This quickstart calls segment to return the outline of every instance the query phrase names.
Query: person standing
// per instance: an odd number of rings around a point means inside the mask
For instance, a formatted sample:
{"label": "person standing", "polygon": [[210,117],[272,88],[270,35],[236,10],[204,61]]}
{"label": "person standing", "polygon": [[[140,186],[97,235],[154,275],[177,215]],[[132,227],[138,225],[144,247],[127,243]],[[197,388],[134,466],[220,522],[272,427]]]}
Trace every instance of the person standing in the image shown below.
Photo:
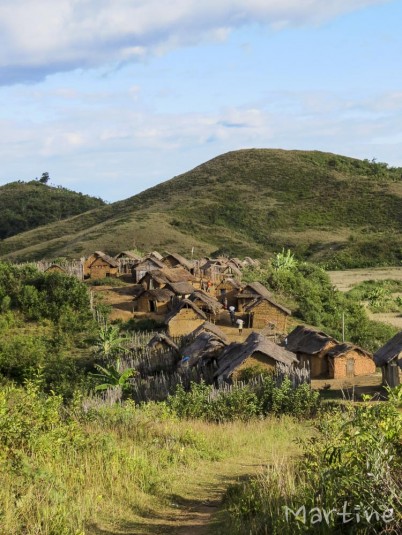
{"label": "person standing", "polygon": [[232,304],[230,307],[229,305],[229,311],[231,323],[233,325],[235,325],[235,308]]}
{"label": "person standing", "polygon": [[244,320],[243,320],[239,318],[236,322],[238,326],[239,332],[239,334],[242,334],[243,324],[244,326]]}

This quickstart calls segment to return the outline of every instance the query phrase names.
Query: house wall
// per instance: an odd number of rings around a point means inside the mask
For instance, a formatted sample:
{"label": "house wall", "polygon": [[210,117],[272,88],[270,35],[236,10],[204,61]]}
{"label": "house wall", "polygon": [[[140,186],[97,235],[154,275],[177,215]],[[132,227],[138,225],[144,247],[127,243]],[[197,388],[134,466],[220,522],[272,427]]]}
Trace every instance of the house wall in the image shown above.
{"label": "house wall", "polygon": [[168,336],[181,336],[189,334],[192,332],[202,324],[204,323],[204,319],[200,318],[191,308],[183,308],[168,322]]}
{"label": "house wall", "polygon": [[134,281],[137,282],[143,277],[146,273],[155,269],[160,269],[160,267],[158,267],[150,260],[146,260],[136,265],[133,269],[132,273]]}
{"label": "house wall", "polygon": [[117,277],[118,268],[111,266],[101,258],[97,258],[91,265],[88,271],[89,277],[93,279],[101,279],[107,277],[107,276],[112,277]]}
{"label": "house wall", "polygon": [[347,360],[354,360],[354,376],[365,375],[369,375],[375,373],[376,368],[374,362],[371,358],[356,351],[349,351],[344,355],[334,358],[330,358],[330,364],[329,369],[331,378],[344,378],[348,376],[347,369]]}
{"label": "house wall", "polygon": [[269,323],[275,324],[277,332],[286,332],[287,326],[287,316],[284,312],[267,301],[264,300],[254,307],[252,311],[253,316],[252,319],[252,329],[262,329]]}
{"label": "house wall", "polygon": [[[228,306],[237,306],[237,296],[238,290],[233,287],[233,285],[225,281],[224,281],[216,286],[215,291],[215,295],[217,299],[222,303],[225,296],[227,298]],[[226,293],[222,295],[221,290],[225,290]]]}
{"label": "house wall", "polygon": [[251,368],[257,368],[262,370],[260,371],[274,371],[276,367],[276,361],[273,359],[259,352],[256,352],[243,361],[243,363],[236,368],[233,372],[231,376],[232,380],[237,380],[238,377],[243,370]]}
{"label": "house wall", "polygon": [[240,296],[238,296],[237,299],[237,309],[239,312],[243,312],[245,307],[254,300],[257,296],[245,298],[243,298]]}
{"label": "house wall", "polygon": [[392,365],[392,362],[389,363],[382,367],[382,378],[383,384],[387,385],[393,388],[399,385],[401,381],[400,380],[399,367],[397,366]]}
{"label": "house wall", "polygon": [[[147,294],[139,297],[136,301],[136,310],[140,312],[147,312],[145,313],[151,312],[150,298]],[[170,301],[165,302],[161,301],[154,301],[156,308],[154,312],[158,314],[165,314],[169,311],[169,307]]]}
{"label": "house wall", "polygon": [[297,353],[297,357],[300,363],[306,362],[306,361],[310,363],[310,374],[312,379],[320,377],[325,378],[329,378],[332,373],[329,366],[327,354],[330,349],[336,344],[333,342],[329,342],[323,349],[320,353],[313,355],[308,354],[304,353]]}

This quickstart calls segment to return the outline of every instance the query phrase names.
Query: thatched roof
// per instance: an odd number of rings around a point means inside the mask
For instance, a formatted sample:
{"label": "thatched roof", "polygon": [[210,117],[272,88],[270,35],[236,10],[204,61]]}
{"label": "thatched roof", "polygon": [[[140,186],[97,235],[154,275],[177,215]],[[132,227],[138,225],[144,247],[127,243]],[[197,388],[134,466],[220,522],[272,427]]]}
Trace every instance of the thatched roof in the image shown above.
{"label": "thatched roof", "polygon": [[276,344],[260,333],[252,332],[244,343],[232,343],[224,350],[219,358],[218,362],[219,368],[213,377],[224,380],[228,379],[237,368],[248,358],[256,353],[260,353],[271,359],[289,366],[299,363],[298,362],[295,354]]}
{"label": "thatched roof", "polygon": [[213,314],[217,314],[223,309],[223,305],[213,296],[201,290],[196,290],[190,295],[189,299],[193,302],[199,300],[202,304],[202,308]]}
{"label": "thatched roof", "polygon": [[292,332],[288,334],[285,340],[285,347],[289,350],[296,353],[298,352],[313,355],[322,351],[330,341],[339,344],[335,339],[327,335],[326,333],[304,325],[298,325]]}
{"label": "thatched roof", "polygon": [[327,356],[334,358],[340,357],[346,354],[350,351],[355,351],[365,356],[372,358],[371,353],[367,351],[360,347],[348,342],[342,342],[344,343],[339,343],[333,347],[328,351]]}
{"label": "thatched roof", "polygon": [[235,290],[241,290],[242,286],[238,281],[232,278],[225,278],[225,279],[218,284],[217,284],[216,288],[218,289],[221,285],[225,285],[229,283]]}
{"label": "thatched roof", "polygon": [[132,269],[142,271],[141,266],[146,263],[150,262],[154,265],[156,269],[161,269],[165,268],[165,265],[159,260],[155,257],[151,256],[146,256],[138,261],[133,267]]}
{"label": "thatched roof", "polygon": [[171,338],[165,334],[161,333],[156,333],[151,339],[148,343],[147,346],[151,348],[153,348],[160,344],[164,345],[172,349],[178,354],[180,355],[180,351],[179,348]]}
{"label": "thatched roof", "polygon": [[165,324],[167,324],[184,308],[191,308],[196,314],[196,315],[200,317],[200,319],[207,320],[207,317],[205,313],[201,310],[191,301],[187,299],[182,299],[178,304],[178,306],[170,312],[167,315],[165,319]]}
{"label": "thatched roof", "polygon": [[163,258],[163,256],[157,251],[153,251],[146,256],[154,257],[159,260],[161,261]]}
{"label": "thatched roof", "polygon": [[170,257],[174,259],[182,266],[186,269],[189,270],[193,268],[194,266],[193,262],[190,261],[185,258],[179,254],[175,253],[171,253],[167,252],[163,260],[164,261]]}
{"label": "thatched roof", "polygon": [[402,368],[402,331],[400,331],[383,346],[374,354],[374,359],[376,366],[382,367],[389,363],[396,358],[399,359],[398,365]]}
{"label": "thatched roof", "polygon": [[95,257],[93,261],[91,264],[98,258],[100,258],[110,265],[112,267],[119,267],[119,263],[113,258],[106,254],[101,251],[94,251],[96,252],[92,255]]}
{"label": "thatched roof", "polygon": [[193,293],[194,292],[194,288],[189,282],[185,281],[180,281],[182,282],[177,282],[175,283],[171,282],[166,285],[166,288],[170,289],[176,295],[189,295]]}
{"label": "thatched roof", "polygon": [[206,321],[201,325],[194,331],[191,334],[196,337],[197,336],[202,332],[209,332],[213,334],[221,340],[227,345],[229,344],[229,340],[226,335],[219,327],[212,323],[207,321]]}
{"label": "thatched roof", "polygon": [[186,366],[193,367],[199,363],[201,358],[203,361],[218,357],[225,347],[226,345],[221,339],[213,334],[214,333],[204,331],[197,335],[195,339],[187,346],[182,349],[183,358],[187,357],[190,359],[186,362]]}
{"label": "thatched roof", "polygon": [[142,259],[141,258],[138,254],[133,251],[128,251],[130,250],[126,251],[122,251],[116,255],[115,254],[115,259],[117,260],[122,258],[126,258],[138,261],[138,260]]}
{"label": "thatched roof", "polygon": [[239,298],[254,298],[263,297],[267,299],[272,300],[272,295],[270,291],[263,285],[259,282],[253,282],[246,284],[238,295]]}
{"label": "thatched roof", "polygon": [[291,315],[291,311],[282,305],[279,304],[272,299],[272,297],[258,297],[248,304],[244,309],[245,312],[252,312],[253,309],[263,301],[268,301],[270,304],[284,312],[285,314],[290,315]]}
{"label": "thatched roof", "polygon": [[250,257],[245,257],[243,262],[245,265],[254,266],[258,266],[259,264],[259,262],[257,260],[253,259]]}
{"label": "thatched roof", "polygon": [[67,273],[66,269],[61,266],[58,264],[54,263],[47,267],[44,272],[46,273],[47,271],[54,270],[59,270],[63,272],[63,273]]}
{"label": "thatched roof", "polygon": [[146,290],[140,294],[137,298],[141,297],[142,298],[144,297],[149,299],[150,300],[160,302],[167,302],[171,300],[171,298],[175,296],[175,294],[170,290],[166,288],[162,288],[158,289],[154,289]]}

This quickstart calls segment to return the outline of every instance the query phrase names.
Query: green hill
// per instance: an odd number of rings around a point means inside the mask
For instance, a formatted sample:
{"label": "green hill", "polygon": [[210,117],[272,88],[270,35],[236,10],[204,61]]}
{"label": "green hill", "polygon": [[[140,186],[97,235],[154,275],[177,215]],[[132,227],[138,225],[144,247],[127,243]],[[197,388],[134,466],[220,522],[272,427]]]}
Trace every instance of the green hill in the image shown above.
{"label": "green hill", "polygon": [[49,186],[38,181],[13,182],[0,187],[0,239],[4,239],[49,223],[56,222],[101,206],[105,204],[103,200],[69,190],[65,188]]}
{"label": "green hill", "polygon": [[217,157],[181,175],[130,198],[8,239],[0,243],[0,255],[10,258],[29,259],[64,255],[77,256],[98,249],[112,253],[129,248],[172,250],[188,255],[194,246],[196,256],[220,252],[235,255],[265,256],[284,247],[290,247],[301,257],[323,262],[333,267],[399,264],[402,258],[402,168],[390,168],[385,164],[354,159],[328,153],[261,149],[233,151]]}

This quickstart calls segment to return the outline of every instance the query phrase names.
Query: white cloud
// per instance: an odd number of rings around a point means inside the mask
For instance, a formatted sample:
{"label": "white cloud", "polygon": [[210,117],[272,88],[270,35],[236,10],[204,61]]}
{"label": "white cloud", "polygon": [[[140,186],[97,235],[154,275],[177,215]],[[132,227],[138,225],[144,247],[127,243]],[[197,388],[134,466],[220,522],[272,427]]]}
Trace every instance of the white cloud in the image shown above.
{"label": "white cloud", "polygon": [[169,48],[183,45],[194,44],[206,40],[223,41],[232,29],[251,23],[265,24],[274,29],[292,26],[320,24],[341,14],[375,4],[382,4],[389,0],[304,0],[218,0],[172,0],[168,2],[161,0],[51,0],[0,0],[0,32],[2,43],[0,50],[0,83],[6,84],[18,81],[39,80],[48,74],[60,71],[97,66],[105,63],[141,59],[152,53],[160,53]]}

